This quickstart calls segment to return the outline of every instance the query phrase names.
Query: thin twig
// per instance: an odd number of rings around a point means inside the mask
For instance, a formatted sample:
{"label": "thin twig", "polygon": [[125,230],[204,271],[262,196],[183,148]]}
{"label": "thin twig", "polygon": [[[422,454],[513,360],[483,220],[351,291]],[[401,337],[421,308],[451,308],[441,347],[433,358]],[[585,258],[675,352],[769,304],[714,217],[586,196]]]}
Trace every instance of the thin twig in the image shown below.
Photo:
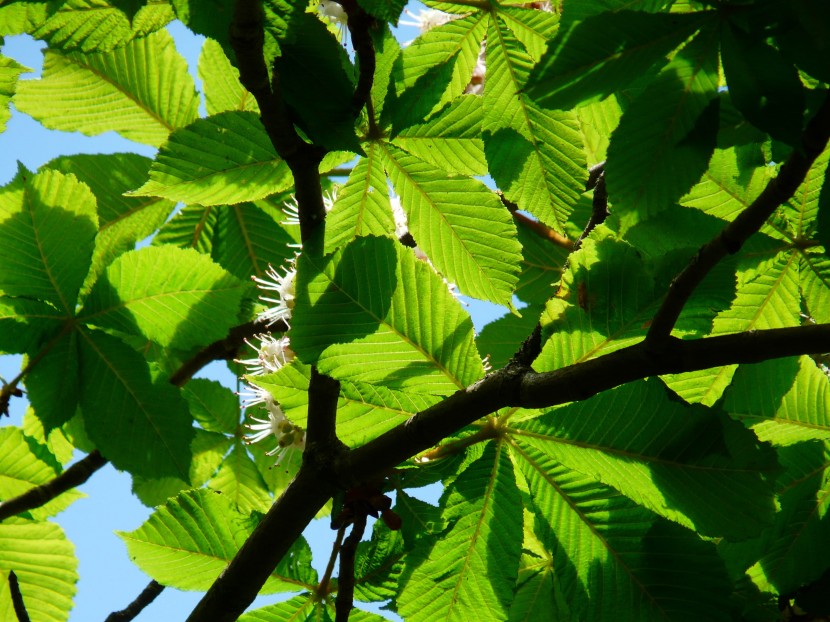
{"label": "thin twig", "polygon": [[365,530],[367,517],[364,513],[357,513],[350,534],[345,540],[340,551],[340,559],[338,579],[338,589],[335,607],[336,614],[335,622],[348,622],[353,605],[355,578],[354,566],[357,548]]}
{"label": "thin twig", "polygon": [[504,194],[499,192],[498,194],[502,202],[509,210],[516,221],[526,226],[538,236],[541,238],[567,250],[573,250],[575,244],[570,239],[549,227],[540,221],[535,220],[520,212],[518,206],[507,198]]}
{"label": "thin twig", "polygon": [[779,206],[791,198],[806,176],[814,161],[824,149],[830,137],[830,93],[807,126],[803,140],[803,150],[796,150],[788,157],[775,178],[771,179],[759,196],[733,221],[724,227],[717,236],[701,248],[690,262],[671,284],[668,293],[652,322],[646,337],[646,343],[652,348],[659,348],[669,337],[685,305],[699,284],[720,261],[728,255],[737,253],[751,236],[758,231]]}
{"label": "thin twig", "polygon": [[337,529],[337,533],[332,549],[323,577],[318,585],[316,592],[319,598],[325,597],[329,592],[329,586],[334,567],[341,548],[346,526],[344,525]]}
{"label": "thin twig", "polygon": [[148,584],[136,598],[125,609],[112,613],[106,618],[105,622],[129,622],[139,615],[143,610],[147,606],[154,601],[157,596],[164,590],[164,586],[152,579]]}
{"label": "thin twig", "polygon": [[109,462],[95,449],[86,456],[71,466],[65,471],[46,483],[30,489],[18,496],[0,503],[0,521],[24,512],[41,507],[61,494],[86,482],[92,474]]}
{"label": "thin twig", "polygon": [[18,622],[30,622],[30,618],[25,606],[16,573],[12,570],[9,571],[9,585],[13,607],[17,618]]}
{"label": "thin twig", "polygon": [[[580,248],[583,241],[596,227],[604,222],[609,214],[608,207],[608,198],[605,177],[604,162],[591,169],[588,187],[593,189],[592,206],[592,212],[588,222],[574,246],[574,251]],[[595,170],[596,174],[594,179]]]}

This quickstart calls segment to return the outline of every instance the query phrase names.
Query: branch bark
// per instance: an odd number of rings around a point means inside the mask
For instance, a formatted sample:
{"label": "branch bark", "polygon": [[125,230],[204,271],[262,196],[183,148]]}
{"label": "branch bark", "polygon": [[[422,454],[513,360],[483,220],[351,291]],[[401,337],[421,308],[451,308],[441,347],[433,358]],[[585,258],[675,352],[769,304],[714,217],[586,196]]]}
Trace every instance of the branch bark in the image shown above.
{"label": "branch bark", "polygon": [[412,417],[404,423],[345,455],[338,456],[330,465],[314,470],[304,467],[287,491],[271,508],[265,518],[190,616],[188,622],[230,622],[238,617],[252,601],[272,570],[305,527],[332,494],[378,477],[405,460],[435,445],[444,438],[477,420],[504,407],[542,408],[584,399],[625,383],[657,375],[692,371],[729,364],[754,363],[776,358],[830,351],[830,324],[758,331],[694,340],[681,340],[670,337],[666,346],[658,352],[651,350],[644,341],[606,355],[551,372],[537,373],[529,367],[514,362]]}
{"label": "branch bark", "polygon": [[65,492],[86,482],[92,474],[109,462],[95,449],[55,478],[44,484],[30,489],[18,496],[0,503],[0,522],[10,517],[42,506]]}
{"label": "branch bark", "polygon": [[20,589],[18,580],[16,574],[13,570],[10,570],[8,580],[14,612],[18,622],[30,622],[30,618],[25,605]]}
{"label": "branch bark", "polygon": [[654,318],[645,339],[651,348],[659,348],[669,337],[687,301],[698,286],[715,265],[728,255],[737,253],[750,236],[757,232],[780,205],[790,199],[803,181],[816,158],[821,154],[830,138],[830,93],[808,124],[803,137],[803,151],[795,150],[783,164],[778,175],[770,181],[759,196],[732,222],[725,227],[718,236],[702,247],[693,259],[671,284],[667,296]]}
{"label": "branch bark", "polygon": [[149,604],[153,602],[158,595],[164,590],[164,586],[152,579],[148,584],[136,598],[125,609],[112,613],[106,618],[105,622],[129,622],[139,615]]}

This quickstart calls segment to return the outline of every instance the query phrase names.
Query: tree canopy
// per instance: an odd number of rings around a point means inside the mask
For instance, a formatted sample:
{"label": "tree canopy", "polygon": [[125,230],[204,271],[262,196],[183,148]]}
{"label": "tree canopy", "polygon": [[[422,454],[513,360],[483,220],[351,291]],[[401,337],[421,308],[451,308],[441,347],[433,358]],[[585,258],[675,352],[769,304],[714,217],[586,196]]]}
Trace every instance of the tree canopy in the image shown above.
{"label": "tree canopy", "polygon": [[[164,586],[206,592],[188,621],[380,620],[354,604],[380,601],[406,621],[459,620],[769,621],[830,615],[830,185],[825,181],[830,153],[830,6],[822,0],[453,0],[429,0],[415,19],[424,32],[412,42],[397,41],[389,26],[407,18],[404,0],[8,0],[0,5],[0,37],[27,33],[47,43],[42,78],[25,80],[26,67],[0,56],[0,131],[14,107],[49,128],[95,135],[112,130],[157,154],[65,155],[31,172],[23,166],[0,192],[0,352],[25,354],[19,375],[3,383],[0,408],[25,395],[30,404],[22,427],[0,427],[0,618],[56,622],[69,619],[78,574],[71,544],[54,518],[79,497],[77,489],[106,462],[132,476],[134,494],[154,511],[141,528],[120,533],[130,557],[153,581],[116,620],[131,620]],[[199,61],[200,94],[165,25],[176,19],[206,38]],[[326,571],[318,576],[302,531],[319,516],[330,516],[334,545]],[[504,305],[506,313],[477,334],[460,296]],[[219,359],[247,384],[241,401],[229,387],[193,375]],[[285,602],[245,612],[257,593],[292,593]],[[410,491],[437,482],[443,491],[435,506]]]}

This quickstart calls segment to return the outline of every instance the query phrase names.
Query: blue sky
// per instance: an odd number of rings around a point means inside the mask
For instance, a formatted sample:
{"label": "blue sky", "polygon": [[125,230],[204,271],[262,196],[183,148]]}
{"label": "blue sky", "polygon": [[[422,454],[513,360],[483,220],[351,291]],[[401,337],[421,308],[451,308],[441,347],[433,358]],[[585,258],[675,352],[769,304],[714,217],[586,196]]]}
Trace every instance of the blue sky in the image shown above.
{"label": "blue sky", "polygon": [[[137,596],[150,579],[128,560],[125,547],[113,531],[131,531],[140,526],[153,511],[140,503],[131,493],[130,477],[108,465],[93,476],[81,489],[88,496],[78,501],[56,519],[75,545],[80,577],[71,620],[103,620],[111,612],[123,608]],[[153,158],[156,150],[122,138],[113,132],[92,138],[81,134],[47,130],[30,118],[13,110],[5,132],[0,135],[0,186],[5,184],[15,175],[18,160],[32,171],[57,156],[84,153],[110,153],[131,151]],[[201,597],[201,593],[187,593],[167,588],[137,620],[184,620]],[[43,44],[23,36],[6,38],[3,54],[34,70],[26,79],[36,78],[40,73]],[[305,534],[313,550],[318,572],[322,573],[334,536],[325,519],[312,524]],[[199,88],[196,65],[203,38],[194,35],[178,22],[169,27],[178,49],[187,60]],[[477,329],[505,312],[505,308],[470,300],[470,311]],[[214,363],[198,375],[217,380],[235,389],[235,380],[223,363]],[[21,356],[0,356],[0,376],[6,379],[14,377],[19,369]],[[12,401],[11,418],[2,418],[2,425],[20,425],[26,406],[25,400],[16,399]],[[418,33],[414,28],[404,27],[397,32],[400,41],[412,40]],[[254,606],[276,602],[277,597],[259,597]],[[408,9],[417,12],[423,5],[411,2]],[[434,489],[429,496],[435,498]]]}

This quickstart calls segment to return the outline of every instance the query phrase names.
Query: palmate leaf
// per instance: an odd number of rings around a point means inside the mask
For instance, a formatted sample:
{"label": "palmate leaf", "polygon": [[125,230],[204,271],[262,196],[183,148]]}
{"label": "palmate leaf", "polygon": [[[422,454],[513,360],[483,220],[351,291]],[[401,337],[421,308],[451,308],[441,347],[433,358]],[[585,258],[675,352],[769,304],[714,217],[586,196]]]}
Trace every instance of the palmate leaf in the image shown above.
{"label": "palmate leaf", "polygon": [[698,407],[692,408],[671,400],[659,382],[651,380],[626,385],[587,400],[563,407],[512,427],[511,440],[523,453],[530,447],[572,470],[580,472],[616,489],[638,503],[658,514],[707,536],[743,539],[756,535],[772,521],[774,507],[770,474],[777,465],[773,452],[760,450],[753,435],[715,412]]}
{"label": "palmate leaf", "polygon": [[382,144],[384,165],[406,213],[410,232],[438,270],[464,294],[510,307],[512,293],[517,279],[516,271],[521,258],[513,221],[499,199],[480,182],[466,177],[447,177],[446,173],[423,161],[388,144]]}
{"label": "palmate leaf", "polygon": [[325,232],[326,238],[325,247],[327,252],[331,252],[347,243],[356,237],[369,235],[384,236],[395,230],[395,224],[389,199],[386,179],[381,159],[381,149],[376,143],[370,143],[365,148],[366,157],[359,160],[352,170],[346,183],[339,191],[331,213],[327,216]]}
{"label": "palmate leaf", "polygon": [[521,501],[512,466],[503,444],[490,443],[482,456],[470,465],[455,479],[442,496],[442,517],[449,527],[430,550],[428,559],[415,569],[397,598],[398,610],[407,621],[434,620],[467,620],[472,611],[479,620],[505,620],[517,575],[521,544],[522,524]]}
{"label": "palmate leaf", "polygon": [[193,436],[192,420],[178,391],[163,378],[153,381],[146,361],[140,354],[116,338],[101,332],[83,329],[78,332],[79,353],[80,403],[86,431],[90,439],[117,468],[150,478],[172,476],[188,482],[191,457],[190,443]]}
{"label": "palmate leaf", "polygon": [[551,552],[559,586],[566,601],[571,606],[571,618],[614,622],[702,619],[725,622],[730,619],[725,608],[731,589],[731,583],[713,545],[702,541],[693,533],[658,517],[590,477],[571,470],[532,447],[512,446],[511,455],[527,481],[533,501],[537,534]]}
{"label": "palmate leaf", "polygon": [[161,149],[151,168],[149,181],[131,194],[135,196],[158,196],[190,204],[211,205],[231,204],[261,199],[289,188],[293,181],[288,167],[277,155],[256,113],[245,111],[231,111],[197,120],[185,128],[173,132]]}
{"label": "palmate leaf", "polygon": [[529,100],[523,91],[534,60],[504,22],[499,19],[491,21],[488,32],[486,83],[484,93],[485,118],[483,123],[486,155],[491,174],[508,198],[561,233],[587,180],[587,170],[575,113],[543,110]]}
{"label": "palmate leaf", "polygon": [[8,106],[10,99],[14,95],[18,78],[20,74],[30,71],[29,69],[10,58],[0,55],[0,132],[5,130],[6,123],[9,119],[11,115]]}
{"label": "palmate leaf", "polygon": [[[0,501],[15,497],[36,486],[45,484],[55,478],[60,473],[55,464],[46,461],[55,459],[50,456],[43,456],[35,451],[33,439],[25,437],[20,428],[5,426],[0,431]],[[59,513],[84,495],[76,490],[70,490],[41,506],[28,511],[24,516],[30,515],[32,518],[42,520]]]}
{"label": "palmate leaf", "polygon": [[357,239],[342,251],[323,259],[304,254],[298,260],[297,297],[292,321],[291,346],[304,362],[317,364],[320,371],[341,379],[381,384],[393,388],[443,395],[469,385],[483,375],[483,368],[474,343],[472,321],[439,276],[426,264],[416,259],[410,250],[401,248],[389,238],[366,237]]}
{"label": "palmate leaf", "polygon": [[0,276],[0,292],[8,295],[35,298],[53,303],[66,317],[73,315],[79,290],[89,268],[97,226],[96,201],[89,188],[72,176],[53,171],[45,171],[33,176],[27,172],[20,171],[13,181],[0,191],[0,262],[3,266]]}
{"label": "palmate leaf", "polygon": [[203,44],[198,64],[198,73],[203,86],[206,108],[208,115],[213,116],[219,113],[229,111],[248,111],[258,113],[259,108],[255,98],[241,84],[239,80],[239,71],[231,63],[219,44],[212,39],[207,39]]}
{"label": "palmate leaf", "polygon": [[534,70],[528,82],[527,92],[530,97],[546,108],[568,110],[582,103],[592,103],[623,89],[643,76],[651,67],[663,64],[668,53],[686,40],[702,22],[699,16],[629,11],[608,11],[589,16],[568,29],[560,31]]}
{"label": "palmate leaf", "polygon": [[698,181],[707,168],[709,160],[714,150],[718,124],[718,103],[717,94],[718,58],[713,42],[718,29],[703,30],[664,68],[652,84],[628,107],[612,137],[608,153],[606,180],[609,196],[626,227],[669,208]]}
{"label": "palmate leaf", "polygon": [[[750,271],[745,283],[739,286],[731,307],[717,314],[712,323],[711,335],[730,334],[753,329],[782,328],[796,326],[801,324],[798,291],[798,254],[784,253],[763,265],[759,271]],[[680,374],[669,374],[661,377],[668,386],[688,402],[698,402],[710,407],[719,399],[730,382],[737,366],[733,365]]]}
{"label": "palmate leaf", "polygon": [[[226,496],[218,492],[201,489],[183,492],[156,510],[142,526],[131,532],[116,532],[126,545],[131,558],[145,573],[164,585],[185,590],[207,590],[227,565],[256,525],[255,519],[236,510]],[[316,572],[310,567],[311,553],[304,539],[300,537],[266,581],[261,592],[266,594],[303,589],[312,590],[316,581]],[[185,574],[180,571],[183,566],[189,569]]]}
{"label": "palmate leaf", "polygon": [[457,173],[473,176],[486,174],[487,169],[481,136],[482,106],[481,98],[474,95],[466,95],[458,98],[423,123],[409,126],[394,137],[393,143],[421,159],[450,173]]}
{"label": "palmate leaf", "polygon": [[14,100],[15,107],[30,115],[50,129],[81,132],[88,135],[95,135],[112,130],[131,140],[155,146],[161,145],[173,130],[187,126],[197,118],[198,97],[185,60],[176,51],[171,35],[163,30],[109,52],[85,54],[74,52],[63,54],[51,50],[46,53],[42,79],[20,82]]}
{"label": "palmate leaf", "polygon": [[162,346],[185,350],[195,346],[207,344],[225,336],[229,328],[236,323],[241,301],[250,286],[240,281],[206,257],[192,250],[161,246],[145,248],[123,254],[110,265],[93,288],[79,316],[80,321],[148,338]]}
{"label": "palmate leaf", "polygon": [[153,3],[142,6],[134,15],[128,15],[119,7],[123,2],[100,0],[68,0],[59,5],[40,26],[31,32],[33,37],[47,41],[51,48],[65,51],[98,52],[106,52],[125,45],[135,38],[143,37],[162,28],[175,18],[171,5],[164,3]]}
{"label": "palmate leaf", "polygon": [[830,386],[825,375],[808,356],[795,359],[778,359],[752,365],[742,365],[735,373],[732,383],[724,396],[723,406],[731,415],[753,429],[760,440],[783,446],[810,440],[830,440]]}
{"label": "palmate leaf", "polygon": [[[0,581],[8,586],[8,574],[12,569],[17,576],[26,610],[32,620],[39,622],[64,622],[68,620],[76,589],[75,585],[78,580],[77,565],[73,544],[69,541],[61,527],[53,523],[11,519],[0,524]],[[0,612],[11,611],[10,592],[4,589],[0,594]],[[18,617],[12,613],[6,620],[13,620]]]}

